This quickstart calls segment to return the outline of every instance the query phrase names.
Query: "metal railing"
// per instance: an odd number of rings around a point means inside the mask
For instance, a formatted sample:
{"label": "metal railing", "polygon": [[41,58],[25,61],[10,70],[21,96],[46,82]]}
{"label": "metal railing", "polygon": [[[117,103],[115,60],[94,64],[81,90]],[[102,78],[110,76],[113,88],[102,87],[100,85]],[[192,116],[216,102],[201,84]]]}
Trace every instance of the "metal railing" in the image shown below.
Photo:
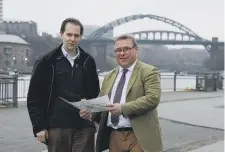
{"label": "metal railing", "polygon": [[18,97],[17,93],[18,89],[18,77],[16,76],[0,76],[0,106],[9,106],[18,107],[18,100],[17,96]]}
{"label": "metal railing", "polygon": [[[0,107],[3,106],[9,106],[18,107],[18,102],[26,102],[29,83],[30,83],[30,77],[29,75],[19,76],[15,75],[13,76],[0,76]],[[195,90],[200,90],[199,85],[201,85],[202,80],[201,80],[204,75],[205,79],[209,76],[205,74],[202,74],[198,73],[191,75],[179,75],[179,74],[175,72],[176,73],[162,73],[160,74],[161,82],[161,87],[162,91],[174,91]],[[223,89],[223,79],[222,77],[222,82],[221,84],[221,79],[220,77],[220,82],[217,80],[216,85],[217,83],[216,88],[221,89]],[[103,81],[104,75],[100,74],[99,73],[100,86],[102,82]],[[217,79],[221,76],[216,75]]]}
{"label": "metal railing", "polygon": [[179,74],[175,72],[173,73],[169,73],[167,74],[163,73],[160,75],[161,81],[161,85],[162,91],[182,91],[187,89],[191,89],[193,90],[195,89],[196,79],[195,81],[196,76],[192,75],[194,76],[179,75]]}
{"label": "metal railing", "polygon": [[26,78],[22,77],[18,77],[18,100],[21,101],[26,101],[27,96],[28,88],[30,81],[30,77],[24,77]]}

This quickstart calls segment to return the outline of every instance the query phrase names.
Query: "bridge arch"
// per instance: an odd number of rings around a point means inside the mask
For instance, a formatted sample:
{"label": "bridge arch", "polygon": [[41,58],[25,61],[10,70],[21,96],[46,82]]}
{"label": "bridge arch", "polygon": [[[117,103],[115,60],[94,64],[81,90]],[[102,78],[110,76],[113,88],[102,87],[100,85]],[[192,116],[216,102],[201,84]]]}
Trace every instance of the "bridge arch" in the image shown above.
{"label": "bridge arch", "polygon": [[[199,40],[199,37],[192,35],[190,35],[186,33],[174,31],[160,30],[147,30],[143,31],[138,31],[130,33],[128,33],[128,35],[132,35],[133,36],[138,40],[144,40],[142,39],[149,40],[189,40],[187,41]],[[157,37],[158,36],[160,37]]]}
{"label": "bridge arch", "polygon": [[138,15],[133,15],[120,18],[113,21],[101,27],[89,35],[87,38],[91,39],[94,38],[98,38],[102,36],[102,35],[110,30],[111,30],[116,27],[125,23],[127,23],[131,21],[147,18],[157,20],[173,26],[179,29],[189,35],[192,35],[199,39],[203,39],[201,37],[197,35],[197,34],[187,27],[183,25],[180,23],[168,18],[160,16],[149,14],[136,14]]}

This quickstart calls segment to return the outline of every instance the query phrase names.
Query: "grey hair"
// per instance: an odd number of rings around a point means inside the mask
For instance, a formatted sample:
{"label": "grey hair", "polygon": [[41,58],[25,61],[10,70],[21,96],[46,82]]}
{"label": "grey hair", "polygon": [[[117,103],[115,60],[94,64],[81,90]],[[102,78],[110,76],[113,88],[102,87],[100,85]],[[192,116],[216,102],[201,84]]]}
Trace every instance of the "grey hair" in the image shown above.
{"label": "grey hair", "polygon": [[122,40],[130,39],[132,41],[133,45],[133,47],[138,47],[138,45],[135,38],[133,36],[125,34],[121,35],[117,37],[116,38],[114,42],[114,45],[117,41]]}

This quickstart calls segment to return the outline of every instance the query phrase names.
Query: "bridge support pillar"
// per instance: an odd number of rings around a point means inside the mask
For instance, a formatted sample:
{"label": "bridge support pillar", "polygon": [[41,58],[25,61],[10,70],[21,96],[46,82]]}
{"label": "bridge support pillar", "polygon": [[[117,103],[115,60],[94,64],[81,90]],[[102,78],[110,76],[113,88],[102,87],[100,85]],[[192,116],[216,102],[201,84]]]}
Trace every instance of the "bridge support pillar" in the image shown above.
{"label": "bridge support pillar", "polygon": [[210,69],[215,70],[223,70],[224,68],[224,46],[218,46],[218,37],[213,37],[212,40],[211,50],[210,53],[211,53],[210,60]]}
{"label": "bridge support pillar", "polygon": [[107,48],[107,44],[103,43],[97,43],[99,44],[94,44],[96,48],[97,54],[97,56],[96,61],[95,59],[97,69],[99,69],[101,73],[102,72],[107,70],[106,56]]}
{"label": "bridge support pillar", "polygon": [[91,43],[86,41],[82,41],[84,40],[80,41],[80,42],[79,46],[85,51],[88,53],[90,53],[90,51]]}

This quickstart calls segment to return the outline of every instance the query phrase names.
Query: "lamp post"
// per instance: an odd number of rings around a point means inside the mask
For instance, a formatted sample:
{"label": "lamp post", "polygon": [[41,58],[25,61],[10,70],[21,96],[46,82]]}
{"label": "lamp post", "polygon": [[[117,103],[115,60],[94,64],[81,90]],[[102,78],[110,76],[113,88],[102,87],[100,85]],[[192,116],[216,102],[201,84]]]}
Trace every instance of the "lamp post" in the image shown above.
{"label": "lamp post", "polygon": [[28,58],[26,57],[23,59],[25,60],[24,67],[24,71],[27,71],[28,65]]}

